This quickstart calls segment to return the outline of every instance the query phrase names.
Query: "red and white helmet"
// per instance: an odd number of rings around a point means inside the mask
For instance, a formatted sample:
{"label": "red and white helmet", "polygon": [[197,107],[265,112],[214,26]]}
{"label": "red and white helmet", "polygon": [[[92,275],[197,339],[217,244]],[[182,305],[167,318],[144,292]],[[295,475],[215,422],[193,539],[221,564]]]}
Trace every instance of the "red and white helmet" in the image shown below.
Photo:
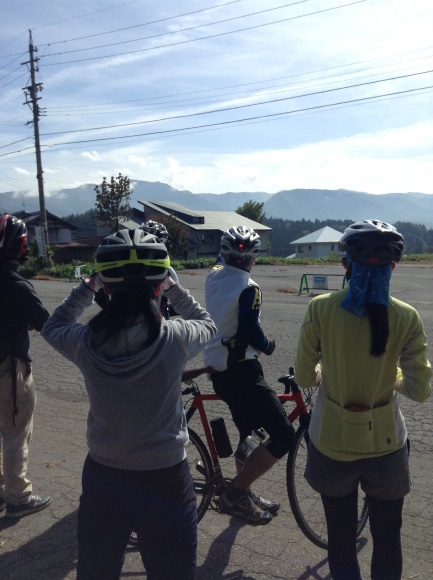
{"label": "red and white helmet", "polygon": [[21,264],[27,259],[28,253],[28,234],[26,225],[21,219],[9,214],[5,214],[0,217],[0,260],[18,260]]}

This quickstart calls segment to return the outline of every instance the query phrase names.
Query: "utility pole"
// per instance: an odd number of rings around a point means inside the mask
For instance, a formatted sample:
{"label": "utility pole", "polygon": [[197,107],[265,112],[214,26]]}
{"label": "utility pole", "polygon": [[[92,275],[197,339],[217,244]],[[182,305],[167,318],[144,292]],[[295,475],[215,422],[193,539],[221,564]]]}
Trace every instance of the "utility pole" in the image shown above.
{"label": "utility pole", "polygon": [[39,117],[45,112],[39,108],[38,101],[41,98],[36,95],[43,90],[42,83],[36,83],[36,78],[35,73],[39,70],[37,66],[39,59],[34,54],[38,50],[33,44],[31,29],[29,31],[29,50],[30,60],[20,64],[25,65],[30,65],[30,73],[31,81],[29,86],[23,88],[26,99],[24,105],[28,105],[32,111],[33,115],[33,120],[28,122],[27,124],[33,123],[36,158],[40,214],[40,219],[43,232],[43,238],[45,249],[45,254],[44,258],[48,260],[47,248],[49,243],[48,234],[47,216],[46,212],[44,190],[42,163],[40,146],[39,125]]}

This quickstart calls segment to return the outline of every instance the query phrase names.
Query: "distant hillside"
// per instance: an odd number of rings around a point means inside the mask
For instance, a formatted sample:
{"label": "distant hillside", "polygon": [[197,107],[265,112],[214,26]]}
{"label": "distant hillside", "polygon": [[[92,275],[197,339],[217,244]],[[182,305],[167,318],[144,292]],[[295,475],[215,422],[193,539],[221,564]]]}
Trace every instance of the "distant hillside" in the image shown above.
{"label": "distant hillside", "polygon": [[[378,195],[341,189],[337,190],[307,189],[284,190],[274,194],[263,192],[229,192],[222,194],[201,193],[195,194],[187,190],[177,190],[165,183],[130,180],[133,191],[131,202],[134,207],[140,208],[139,201],[173,201],[195,211],[233,211],[251,199],[264,204],[264,210],[267,218],[322,220],[327,219],[344,220],[348,219],[379,218],[390,222],[405,221],[422,224],[429,228],[433,227],[433,195],[420,193],[393,193]],[[80,214],[94,208],[95,202],[94,184],[88,184],[75,188],[59,190],[46,199],[46,207],[48,211],[60,217],[72,214]],[[25,192],[0,192],[0,212],[12,212],[22,210],[24,200],[26,212],[39,210],[39,197],[25,197]]]}
{"label": "distant hillside", "polygon": [[295,189],[276,193],[264,206],[266,217],[270,217],[294,220],[305,219],[313,220],[318,219],[323,220],[328,219],[343,220],[348,219],[379,218],[392,223],[399,221],[407,221],[424,224],[428,227],[433,227],[433,195],[418,193],[394,193],[378,195],[341,189],[337,190]]}

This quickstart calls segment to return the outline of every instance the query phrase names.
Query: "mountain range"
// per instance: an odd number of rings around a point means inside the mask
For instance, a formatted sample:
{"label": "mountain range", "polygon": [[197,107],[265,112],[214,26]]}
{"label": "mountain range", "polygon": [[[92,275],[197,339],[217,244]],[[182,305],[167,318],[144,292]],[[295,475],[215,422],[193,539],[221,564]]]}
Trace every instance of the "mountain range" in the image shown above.
{"label": "mountain range", "polygon": [[[292,220],[358,219],[375,218],[393,223],[403,221],[421,224],[433,229],[433,194],[411,192],[407,193],[391,193],[379,195],[342,189],[333,190],[319,189],[301,189],[283,190],[273,194],[264,192],[227,192],[222,194],[202,193],[193,193],[187,190],[178,190],[165,183],[158,182],[136,181],[131,180],[131,206],[141,209],[140,201],[169,201],[177,203],[195,211],[234,211],[248,201],[253,200],[264,204],[264,212],[267,218],[278,218]],[[83,213],[95,207],[95,184],[86,184],[76,188],[58,190],[45,197],[46,210],[59,217]],[[18,211],[24,209],[28,212],[37,211],[39,207],[39,197],[26,197],[24,192],[9,192],[0,193],[0,213]]]}

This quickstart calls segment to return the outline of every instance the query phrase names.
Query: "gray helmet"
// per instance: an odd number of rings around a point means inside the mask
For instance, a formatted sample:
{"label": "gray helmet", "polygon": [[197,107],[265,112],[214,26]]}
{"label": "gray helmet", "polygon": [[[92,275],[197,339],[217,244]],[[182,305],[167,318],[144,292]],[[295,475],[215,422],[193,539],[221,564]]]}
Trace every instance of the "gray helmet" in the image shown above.
{"label": "gray helmet", "polygon": [[221,238],[221,255],[225,264],[249,270],[252,266],[260,250],[260,237],[253,229],[243,226],[235,226],[228,229]]}
{"label": "gray helmet", "polygon": [[141,226],[142,230],[157,237],[162,243],[166,244],[168,240],[169,236],[168,232],[165,226],[159,222],[151,220],[146,220],[148,221],[143,222]]}
{"label": "gray helmet", "polygon": [[27,259],[28,253],[28,234],[26,225],[21,219],[9,214],[5,214],[0,217],[0,259],[5,260],[18,260],[21,264]]}
{"label": "gray helmet", "polygon": [[163,281],[167,276],[170,265],[170,261],[166,247],[156,236],[148,234],[141,229],[123,229],[106,237],[96,251],[96,262],[95,269],[99,274],[102,280],[107,283],[118,283],[133,279],[146,281],[156,285]]}
{"label": "gray helmet", "polygon": [[253,257],[257,256],[260,250],[260,237],[253,229],[243,226],[235,226],[228,229],[221,238],[221,253],[223,257],[230,255],[243,258],[244,257]]}
{"label": "gray helmet", "polygon": [[398,232],[394,226],[386,222],[374,219],[356,221],[346,228],[339,242],[341,250],[345,252],[348,257],[363,264],[376,265],[388,265],[401,259],[403,252],[403,236]]}

